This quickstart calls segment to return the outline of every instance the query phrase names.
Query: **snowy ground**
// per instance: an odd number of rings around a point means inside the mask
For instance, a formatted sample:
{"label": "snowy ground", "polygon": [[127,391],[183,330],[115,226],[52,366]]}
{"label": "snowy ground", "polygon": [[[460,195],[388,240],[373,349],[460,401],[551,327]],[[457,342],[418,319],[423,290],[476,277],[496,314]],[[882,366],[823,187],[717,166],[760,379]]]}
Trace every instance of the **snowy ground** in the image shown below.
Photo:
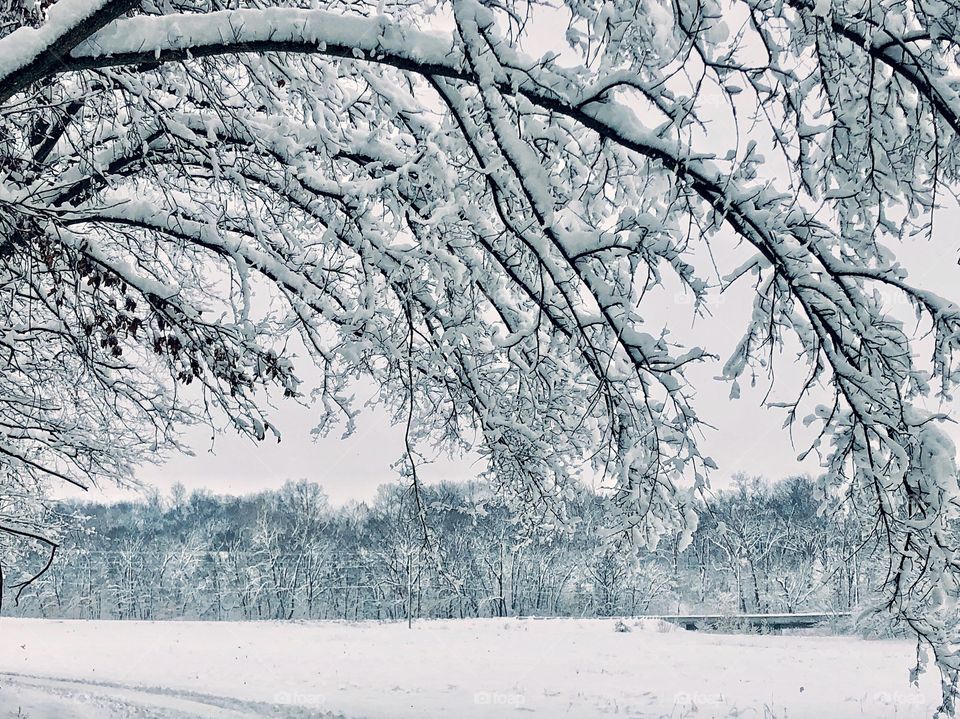
{"label": "snowy ground", "polygon": [[478,717],[744,717],[788,719],[862,717],[927,718],[936,706],[936,679],[927,675],[917,690],[906,679],[913,646],[900,641],[866,641],[847,637],[719,635],[637,625],[630,633],[616,633],[608,620],[482,620],[421,622],[409,630],[404,625],[368,623],[160,623],[0,619],[0,718],[52,719],[189,718],[246,719],[344,716],[348,719],[470,719]]}

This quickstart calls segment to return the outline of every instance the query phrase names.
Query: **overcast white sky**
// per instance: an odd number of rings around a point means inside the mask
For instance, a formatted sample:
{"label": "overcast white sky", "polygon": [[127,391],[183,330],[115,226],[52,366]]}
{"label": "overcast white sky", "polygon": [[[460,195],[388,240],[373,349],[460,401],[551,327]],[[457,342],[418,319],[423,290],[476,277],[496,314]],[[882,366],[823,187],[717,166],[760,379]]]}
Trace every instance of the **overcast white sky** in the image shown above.
{"label": "overcast white sky", "polygon": [[[218,493],[243,493],[281,486],[286,480],[304,478],[320,483],[334,503],[372,498],[378,485],[396,480],[396,474],[389,466],[403,454],[403,434],[400,428],[390,426],[387,414],[378,408],[366,410],[358,422],[358,431],[345,441],[335,434],[314,442],[310,435],[312,413],[293,404],[275,417],[283,433],[283,441],[257,444],[233,434],[220,435],[210,451],[210,432],[202,428],[188,433],[197,456],[176,456],[162,466],[145,466],[138,474],[140,480],[165,491],[175,482],[182,482],[188,489],[207,488]],[[776,477],[800,471],[815,472],[816,463],[799,464],[786,431],[780,429],[784,415],[758,408],[765,388],[743,388],[740,400],[727,401],[728,386],[711,380],[699,388],[698,407],[703,419],[718,427],[716,431],[709,431],[703,444],[706,453],[714,457],[721,469],[716,478],[721,485],[731,473],[741,471]],[[420,470],[427,481],[468,479],[475,477],[482,467],[476,455],[455,459],[442,459]],[[112,488],[102,488],[105,497],[123,496]],[[712,363],[712,374],[719,374],[720,363]]]}

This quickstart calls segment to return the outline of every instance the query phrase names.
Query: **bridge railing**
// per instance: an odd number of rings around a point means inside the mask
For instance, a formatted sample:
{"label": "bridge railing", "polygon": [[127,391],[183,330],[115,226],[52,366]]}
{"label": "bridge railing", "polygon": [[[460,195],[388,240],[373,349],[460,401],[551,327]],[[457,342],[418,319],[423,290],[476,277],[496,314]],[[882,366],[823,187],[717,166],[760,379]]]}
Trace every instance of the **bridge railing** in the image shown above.
{"label": "bridge railing", "polygon": [[763,627],[776,630],[788,628],[808,628],[848,619],[852,615],[848,612],[832,612],[826,613],[764,614],[740,614],[730,615],[712,614],[690,615],[659,615],[642,618],[657,619],[679,625],[691,630],[730,625],[734,626]]}

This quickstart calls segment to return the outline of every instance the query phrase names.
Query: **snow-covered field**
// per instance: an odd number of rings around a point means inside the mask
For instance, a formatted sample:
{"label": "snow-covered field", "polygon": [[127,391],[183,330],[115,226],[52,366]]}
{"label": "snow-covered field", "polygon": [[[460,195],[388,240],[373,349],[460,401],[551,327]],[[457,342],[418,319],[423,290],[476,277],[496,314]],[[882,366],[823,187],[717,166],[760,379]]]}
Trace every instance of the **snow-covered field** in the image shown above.
{"label": "snow-covered field", "polygon": [[726,635],[691,632],[636,622],[631,632],[618,633],[610,620],[495,620],[427,621],[413,625],[366,623],[169,623],[30,620],[0,618],[0,716],[33,719],[111,719],[126,717],[246,719],[272,717],[467,719],[478,717],[757,717],[837,719],[844,717],[928,718],[936,706],[937,682],[931,674],[922,679],[920,689],[909,686],[907,672],[914,647],[905,641],[866,641],[850,637]]}

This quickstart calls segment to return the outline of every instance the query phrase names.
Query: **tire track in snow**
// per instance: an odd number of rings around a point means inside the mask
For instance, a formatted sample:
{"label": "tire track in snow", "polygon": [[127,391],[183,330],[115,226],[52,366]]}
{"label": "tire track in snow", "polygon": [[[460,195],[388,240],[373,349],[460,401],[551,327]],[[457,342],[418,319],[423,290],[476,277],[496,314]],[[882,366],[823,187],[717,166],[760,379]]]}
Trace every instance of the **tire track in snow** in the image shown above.
{"label": "tire track in snow", "polygon": [[[131,686],[118,683],[71,679],[0,671],[0,691],[21,688],[31,697],[60,700],[65,713],[56,715],[65,719],[95,717],[102,719],[123,719],[135,717],[139,719],[336,719],[342,715],[297,706],[238,700],[233,698],[158,687]],[[0,712],[0,719],[6,716]]]}

